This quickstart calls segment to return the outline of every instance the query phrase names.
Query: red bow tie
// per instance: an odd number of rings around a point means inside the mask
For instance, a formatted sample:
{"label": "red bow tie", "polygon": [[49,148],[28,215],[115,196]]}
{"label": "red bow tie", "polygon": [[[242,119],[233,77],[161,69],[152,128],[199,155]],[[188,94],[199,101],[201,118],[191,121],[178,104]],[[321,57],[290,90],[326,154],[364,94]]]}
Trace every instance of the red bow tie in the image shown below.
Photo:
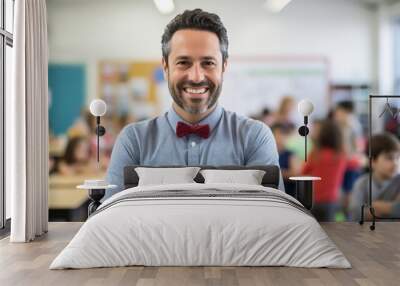
{"label": "red bow tie", "polygon": [[178,122],[176,128],[176,135],[179,137],[183,137],[188,135],[189,134],[195,134],[205,139],[209,137],[210,133],[210,128],[208,124],[202,125],[189,125],[182,122]]}

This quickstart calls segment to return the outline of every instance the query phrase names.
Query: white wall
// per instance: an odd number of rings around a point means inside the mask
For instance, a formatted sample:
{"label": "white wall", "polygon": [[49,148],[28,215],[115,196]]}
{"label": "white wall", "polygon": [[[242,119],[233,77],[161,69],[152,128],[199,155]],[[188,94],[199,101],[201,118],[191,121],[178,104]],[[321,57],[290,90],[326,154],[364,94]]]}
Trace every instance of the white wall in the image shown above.
{"label": "white wall", "polygon": [[204,0],[200,1],[188,0],[175,0],[177,10],[173,15],[160,15],[151,0],[48,0],[48,12],[50,60],[54,62],[79,62],[88,64],[88,100],[96,95],[97,78],[96,67],[97,61],[103,59],[161,59],[160,40],[165,24],[177,13],[187,9],[199,7],[219,14],[227,28],[230,41],[230,56],[291,55],[314,55],[327,57],[331,65],[331,80],[338,83],[357,82],[366,82],[375,83],[377,79],[377,11],[356,0],[293,0],[280,14],[271,14],[262,8],[264,0],[231,1],[227,0]]}
{"label": "white wall", "polygon": [[395,64],[394,53],[394,39],[393,37],[394,33],[393,25],[393,21],[400,18],[400,3],[389,6],[384,6],[380,7],[379,12],[379,50],[378,57],[379,77],[380,87],[379,92],[383,94],[389,94],[393,92],[394,86],[394,73],[395,69],[394,64]]}

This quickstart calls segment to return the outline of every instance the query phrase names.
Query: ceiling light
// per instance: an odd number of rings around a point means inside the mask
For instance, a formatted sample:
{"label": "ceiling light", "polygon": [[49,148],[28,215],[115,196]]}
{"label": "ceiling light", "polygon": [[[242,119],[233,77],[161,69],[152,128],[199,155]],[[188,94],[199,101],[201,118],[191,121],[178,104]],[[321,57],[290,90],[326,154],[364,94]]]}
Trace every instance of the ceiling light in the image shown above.
{"label": "ceiling light", "polygon": [[161,14],[167,14],[172,13],[175,7],[173,0],[154,0],[154,2],[157,8]]}
{"label": "ceiling light", "polygon": [[276,13],[278,13],[288,5],[291,1],[292,0],[266,0],[264,7],[271,12]]}

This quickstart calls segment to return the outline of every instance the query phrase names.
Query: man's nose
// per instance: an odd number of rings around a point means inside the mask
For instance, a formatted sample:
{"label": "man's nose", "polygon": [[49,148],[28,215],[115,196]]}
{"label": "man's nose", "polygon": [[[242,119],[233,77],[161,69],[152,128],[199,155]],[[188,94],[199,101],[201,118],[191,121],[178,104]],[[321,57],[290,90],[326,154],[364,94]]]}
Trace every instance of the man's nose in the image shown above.
{"label": "man's nose", "polygon": [[202,68],[199,64],[195,64],[190,68],[188,78],[189,80],[197,83],[202,81],[205,79],[204,72]]}

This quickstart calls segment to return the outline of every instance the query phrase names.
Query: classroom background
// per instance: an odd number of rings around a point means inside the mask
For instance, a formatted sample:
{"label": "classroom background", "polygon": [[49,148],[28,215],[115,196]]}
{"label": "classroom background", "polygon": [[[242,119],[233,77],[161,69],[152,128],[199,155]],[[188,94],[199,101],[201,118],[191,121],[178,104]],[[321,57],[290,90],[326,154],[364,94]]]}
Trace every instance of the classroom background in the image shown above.
{"label": "classroom background", "polygon": [[[280,11],[273,10],[272,2],[286,2],[269,0],[230,1],[226,0],[214,1],[174,0],[171,12],[160,10],[155,3],[169,1],[123,0],[84,0],[80,1],[48,0],[49,75],[50,181],[49,201],[50,221],[81,221],[87,219],[87,191],[74,188],[86,179],[102,177],[106,172],[114,141],[120,130],[127,124],[151,118],[164,113],[172,104],[161,66],[161,38],[165,25],[177,14],[186,9],[200,8],[219,15],[228,31],[230,56],[219,103],[225,108],[263,122],[273,130],[276,139],[287,193],[294,191],[288,177],[313,172],[312,166],[304,163],[304,140],[296,131],[302,124],[302,118],[297,110],[297,103],[305,98],[314,102],[315,109],[310,118],[310,157],[318,158],[323,147],[344,151],[340,164],[322,169],[322,174],[329,178],[323,188],[328,194],[316,197],[316,217],[320,220],[343,221],[352,220],[351,199],[354,184],[367,170],[368,94],[400,94],[400,6],[398,1],[350,0],[292,0]],[[386,100],[374,102],[372,114],[373,119],[372,130],[374,134],[390,133],[399,138],[398,117],[387,113],[381,114],[385,107]],[[108,131],[101,139],[101,164],[96,163],[95,120],[88,110],[89,103],[96,98],[102,98],[109,108],[101,121]],[[389,103],[395,111],[399,105],[400,100],[391,99]],[[332,130],[327,136],[325,130]]]}

